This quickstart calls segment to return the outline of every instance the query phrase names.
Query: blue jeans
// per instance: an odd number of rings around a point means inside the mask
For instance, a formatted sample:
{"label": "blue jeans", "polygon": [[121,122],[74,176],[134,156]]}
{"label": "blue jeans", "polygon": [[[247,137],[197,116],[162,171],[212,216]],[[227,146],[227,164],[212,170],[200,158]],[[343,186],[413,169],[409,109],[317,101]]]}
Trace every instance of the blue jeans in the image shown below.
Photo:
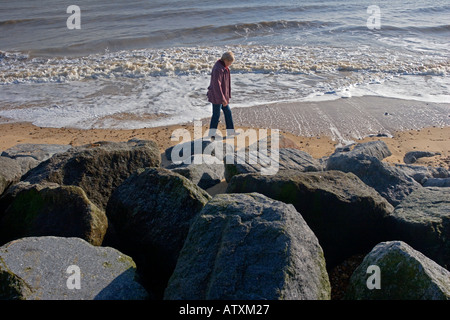
{"label": "blue jeans", "polygon": [[214,104],[212,105],[213,109],[213,112],[210,123],[210,132],[214,133],[217,128],[219,121],[220,116],[220,112],[221,108],[223,110],[226,124],[226,127],[227,131],[230,130],[234,130],[234,126],[232,116],[231,110],[229,106],[230,105],[224,106],[220,104]]}

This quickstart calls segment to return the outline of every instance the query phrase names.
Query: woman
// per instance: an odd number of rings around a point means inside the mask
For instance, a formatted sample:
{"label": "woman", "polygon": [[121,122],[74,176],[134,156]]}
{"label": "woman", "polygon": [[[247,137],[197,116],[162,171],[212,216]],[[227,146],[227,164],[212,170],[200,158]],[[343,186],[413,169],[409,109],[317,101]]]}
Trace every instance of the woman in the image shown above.
{"label": "woman", "polygon": [[221,108],[223,110],[225,118],[227,132],[227,136],[231,136],[236,135],[233,122],[231,110],[229,105],[229,101],[231,98],[231,79],[229,67],[235,60],[233,52],[225,52],[219,60],[215,64],[212,70],[210,84],[207,95],[208,101],[212,103],[213,111],[210,124],[209,136],[214,139],[219,121]]}

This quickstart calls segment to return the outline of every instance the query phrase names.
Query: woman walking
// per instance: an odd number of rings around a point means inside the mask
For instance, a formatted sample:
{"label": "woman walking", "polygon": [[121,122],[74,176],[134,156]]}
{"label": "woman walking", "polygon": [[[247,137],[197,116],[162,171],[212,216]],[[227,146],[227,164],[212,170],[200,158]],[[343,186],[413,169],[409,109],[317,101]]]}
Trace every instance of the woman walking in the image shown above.
{"label": "woman walking", "polygon": [[219,60],[215,64],[212,70],[210,84],[207,95],[208,101],[212,103],[213,112],[210,123],[209,136],[214,139],[219,121],[221,108],[223,110],[226,124],[227,136],[231,136],[236,135],[233,122],[231,110],[229,104],[231,97],[231,79],[229,67],[235,60],[233,52],[225,52]]}

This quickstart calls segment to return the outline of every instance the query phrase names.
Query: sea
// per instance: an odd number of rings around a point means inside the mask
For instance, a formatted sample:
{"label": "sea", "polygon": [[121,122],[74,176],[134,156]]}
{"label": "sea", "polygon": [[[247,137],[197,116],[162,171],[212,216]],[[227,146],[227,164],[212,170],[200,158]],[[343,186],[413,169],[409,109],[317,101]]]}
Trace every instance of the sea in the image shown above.
{"label": "sea", "polygon": [[53,0],[0,0],[0,123],[26,121],[42,127],[56,127],[129,129],[173,125],[211,117],[211,106],[206,97],[212,67],[225,51],[233,51],[236,59],[232,67],[232,109],[287,102],[334,100],[368,95],[440,103],[450,103],[450,0],[397,1],[353,0],[284,0],[280,1],[262,0],[195,1],[191,0],[88,0],[57,1]]}

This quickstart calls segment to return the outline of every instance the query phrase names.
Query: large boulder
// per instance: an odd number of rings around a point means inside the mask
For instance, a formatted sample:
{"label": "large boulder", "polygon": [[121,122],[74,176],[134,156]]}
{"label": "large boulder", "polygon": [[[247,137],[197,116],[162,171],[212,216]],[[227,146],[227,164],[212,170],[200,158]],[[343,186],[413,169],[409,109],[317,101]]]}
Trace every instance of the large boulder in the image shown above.
{"label": "large boulder", "polygon": [[175,267],[178,256],[188,232],[193,217],[200,212],[203,207],[210,199],[210,195],[186,178],[172,171],[162,168],[148,168],[139,170],[120,185],[112,195],[107,207],[107,215],[115,227],[118,237],[122,244],[120,250],[132,256],[138,265],[139,270],[148,286],[153,288],[155,294],[161,294],[167,283],[169,277]]}
{"label": "large boulder", "polygon": [[395,168],[400,169],[405,175],[409,176],[422,185],[425,186],[429,180],[450,178],[450,172],[446,168],[440,167],[421,166],[417,165],[399,164],[394,164]]}
{"label": "large boulder", "polygon": [[341,148],[336,148],[335,154],[340,153],[345,153],[349,156],[364,155],[375,158],[381,161],[382,160],[392,155],[392,154],[385,142],[380,140],[375,140],[377,141],[373,141],[362,143],[349,145]]}
{"label": "large boulder", "polygon": [[438,155],[440,155],[441,154],[437,152],[421,151],[412,151],[406,153],[403,160],[405,164],[410,164],[414,163],[419,159],[425,157],[432,157]]}
{"label": "large boulder", "polygon": [[164,298],[168,300],[240,299],[297,300],[302,299],[307,300],[330,299],[330,285],[322,250],[314,234],[294,207],[255,193],[249,194],[226,194],[216,195],[195,218],[183,248],[180,254],[176,268],[165,291]]}
{"label": "large boulder", "polygon": [[154,141],[138,140],[131,140],[127,142],[99,142],[95,144],[71,148],[66,152],[56,154],[28,172],[22,179],[32,184],[37,184],[45,181],[57,183],[61,185],[73,185],[81,187],[86,193],[89,199],[101,209],[105,209],[107,203],[110,196],[114,189],[139,168],[160,166],[161,158],[158,145]]}
{"label": "large boulder", "polygon": [[276,175],[270,176],[262,176],[258,174],[244,174],[234,176],[227,189],[227,193],[240,193],[257,192],[277,200],[292,204],[303,217],[318,238],[324,251],[328,266],[330,267],[353,255],[370,250],[375,244],[383,240],[386,235],[385,219],[393,210],[392,206],[372,188],[363,183],[360,179],[353,174],[336,171],[313,172],[283,171]]}
{"label": "large boulder", "polygon": [[431,179],[427,179],[425,183],[422,185],[425,187],[441,187],[446,188],[450,187],[450,178],[429,178]]}
{"label": "large boulder", "polygon": [[359,266],[354,272],[351,278],[345,295],[345,299],[356,300],[450,300],[450,272],[407,244],[401,241],[392,241],[390,242],[383,242],[374,247],[372,251],[367,255]]}
{"label": "large boulder", "polygon": [[22,175],[22,170],[19,164],[14,160],[7,157],[0,156],[0,195],[11,185],[19,181]]}
{"label": "large boulder", "polygon": [[352,150],[338,150],[327,159],[326,170],[336,170],[353,173],[361,179],[365,183],[375,189],[393,205],[396,206],[409,194],[413,191],[421,187],[419,183],[399,169],[381,161],[381,158],[388,155],[385,149],[373,148],[368,149],[364,148],[365,143],[357,146]]}
{"label": "large boulder", "polygon": [[[225,177],[228,183],[232,177],[238,174],[255,173],[262,173],[262,168],[265,167],[276,166],[277,171],[290,170],[296,170],[306,172],[322,171],[324,167],[320,160],[314,158],[306,152],[297,149],[289,148],[285,148],[279,149],[278,158],[270,157],[270,151],[267,155],[261,154],[259,150],[250,150],[250,148],[246,148],[242,153],[236,152],[233,161],[226,162],[225,167]],[[277,160],[276,164],[272,163]]]}
{"label": "large boulder", "polygon": [[31,169],[35,167],[40,163],[50,158],[55,154],[65,152],[69,150],[72,146],[71,145],[49,144],[18,144],[2,152],[1,156],[8,157],[17,161],[20,166],[22,170],[23,175]]}
{"label": "large boulder", "polygon": [[392,239],[402,240],[443,266],[450,270],[450,188],[427,187],[415,191],[402,201],[395,209],[392,215],[387,219]]}
{"label": "large boulder", "polygon": [[10,242],[0,248],[0,299],[41,300],[135,300],[148,299],[149,295],[140,283],[136,273],[136,265],[132,259],[115,249],[107,247],[96,247],[79,238],[50,237],[34,237],[24,238]]}
{"label": "large boulder", "polygon": [[201,138],[201,139],[190,140],[185,142],[180,143],[170,147],[165,150],[165,155],[167,159],[172,162],[177,162],[175,163],[183,162],[189,159],[193,156],[197,154],[203,154],[206,148],[212,143],[210,139],[205,139]]}
{"label": "large boulder", "polygon": [[206,190],[221,182],[224,178],[224,165],[223,160],[210,155],[195,155],[190,158],[190,160],[180,164],[172,164],[167,167],[169,169],[184,176],[193,182],[201,188]]}
{"label": "large boulder", "polygon": [[222,139],[219,137],[215,141],[211,141],[210,138],[202,138],[193,140],[189,140],[172,146],[165,150],[165,156],[167,160],[171,163],[175,164],[179,164],[187,161],[190,162],[191,157],[201,155],[214,156],[223,159],[227,154],[232,155],[235,149],[234,144],[234,140],[228,139]]}
{"label": "large boulder", "polygon": [[91,202],[81,188],[74,186],[60,186],[56,184],[32,185],[25,182],[20,182],[10,188],[1,200],[1,206],[4,210],[4,214],[0,216],[0,244],[19,238],[31,236],[52,236],[79,237],[94,245],[101,245],[108,227],[108,223],[105,213]]}

